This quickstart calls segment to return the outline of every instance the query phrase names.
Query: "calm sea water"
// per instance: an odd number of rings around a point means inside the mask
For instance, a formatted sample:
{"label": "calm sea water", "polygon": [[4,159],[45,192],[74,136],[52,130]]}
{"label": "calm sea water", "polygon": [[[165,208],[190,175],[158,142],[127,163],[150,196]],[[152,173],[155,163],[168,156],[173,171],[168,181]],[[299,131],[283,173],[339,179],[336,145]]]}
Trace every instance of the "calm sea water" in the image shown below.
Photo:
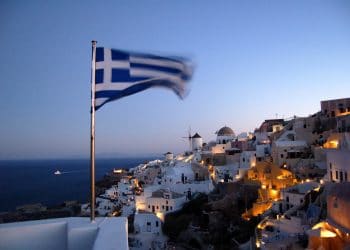
{"label": "calm sea water", "polygon": [[[0,211],[14,211],[16,206],[34,203],[41,203],[48,206],[57,205],[66,200],[77,200],[81,202],[85,202],[89,200],[89,159],[77,159],[73,160],[42,160],[0,161]],[[122,158],[118,159],[96,159],[96,180],[100,179],[108,172],[115,168],[124,168],[128,169],[152,159],[148,158]],[[59,170],[64,174],[58,175],[54,175],[55,170]]]}

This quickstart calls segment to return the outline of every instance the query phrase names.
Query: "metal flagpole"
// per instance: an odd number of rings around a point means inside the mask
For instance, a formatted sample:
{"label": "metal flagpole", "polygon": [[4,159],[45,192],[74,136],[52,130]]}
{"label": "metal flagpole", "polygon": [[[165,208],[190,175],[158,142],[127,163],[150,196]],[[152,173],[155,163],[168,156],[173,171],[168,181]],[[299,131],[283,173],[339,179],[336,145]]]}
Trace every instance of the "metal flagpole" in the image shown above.
{"label": "metal flagpole", "polygon": [[91,197],[90,204],[90,209],[91,213],[90,216],[91,222],[95,222],[95,74],[96,52],[96,45],[97,41],[92,41],[92,51],[91,84],[91,124],[90,129],[91,127],[90,154],[90,193]]}

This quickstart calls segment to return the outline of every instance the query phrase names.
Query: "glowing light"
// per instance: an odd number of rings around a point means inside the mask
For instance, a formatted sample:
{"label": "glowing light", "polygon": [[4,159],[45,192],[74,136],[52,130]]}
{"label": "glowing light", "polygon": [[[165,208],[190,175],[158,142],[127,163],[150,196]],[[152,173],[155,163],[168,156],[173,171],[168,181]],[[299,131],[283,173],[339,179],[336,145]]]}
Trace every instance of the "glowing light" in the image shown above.
{"label": "glowing light", "polygon": [[336,237],[336,234],[335,233],[325,229],[321,228],[320,231],[320,237],[323,238],[331,238]]}
{"label": "glowing light", "polygon": [[336,140],[332,140],[328,142],[327,142],[322,146],[325,148],[330,149],[334,149],[338,148],[338,146],[339,142]]}
{"label": "glowing light", "polygon": [[121,169],[113,169],[113,173],[119,174],[123,172],[123,170]]}
{"label": "glowing light", "polygon": [[163,223],[164,221],[164,214],[160,212],[157,212],[156,215]]}

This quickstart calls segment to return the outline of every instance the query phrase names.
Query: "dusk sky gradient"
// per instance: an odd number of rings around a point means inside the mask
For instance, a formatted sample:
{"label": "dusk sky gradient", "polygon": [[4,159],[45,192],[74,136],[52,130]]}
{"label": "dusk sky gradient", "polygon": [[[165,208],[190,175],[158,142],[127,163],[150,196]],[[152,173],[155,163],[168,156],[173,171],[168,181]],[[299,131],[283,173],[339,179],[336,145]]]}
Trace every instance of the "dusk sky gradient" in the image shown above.
{"label": "dusk sky gradient", "polygon": [[189,95],[183,102],[170,91],[162,89],[151,89],[105,105],[96,114],[96,155],[120,157],[158,154],[170,151],[177,153],[188,148],[188,144],[180,138],[186,135],[189,125],[207,141],[215,138],[214,132],[224,125],[231,127],[236,133],[252,131],[264,120],[277,117],[305,116],[320,111],[320,100],[350,97],[350,1],[307,1],[301,0],[279,1],[160,1],[0,1],[0,36],[1,52],[0,75],[0,106],[1,110],[0,141],[0,159],[89,157],[91,40],[96,39],[99,46],[128,50],[184,56],[192,59],[196,65]]}

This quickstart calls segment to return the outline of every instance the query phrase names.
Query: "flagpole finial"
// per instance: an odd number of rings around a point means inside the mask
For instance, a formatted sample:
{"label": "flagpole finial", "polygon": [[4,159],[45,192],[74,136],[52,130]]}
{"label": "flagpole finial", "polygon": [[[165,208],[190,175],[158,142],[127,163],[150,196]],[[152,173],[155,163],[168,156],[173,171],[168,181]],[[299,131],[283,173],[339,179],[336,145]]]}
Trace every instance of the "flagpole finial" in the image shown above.
{"label": "flagpole finial", "polygon": [[97,41],[95,40],[93,40],[91,41],[92,45],[96,45],[97,43]]}

